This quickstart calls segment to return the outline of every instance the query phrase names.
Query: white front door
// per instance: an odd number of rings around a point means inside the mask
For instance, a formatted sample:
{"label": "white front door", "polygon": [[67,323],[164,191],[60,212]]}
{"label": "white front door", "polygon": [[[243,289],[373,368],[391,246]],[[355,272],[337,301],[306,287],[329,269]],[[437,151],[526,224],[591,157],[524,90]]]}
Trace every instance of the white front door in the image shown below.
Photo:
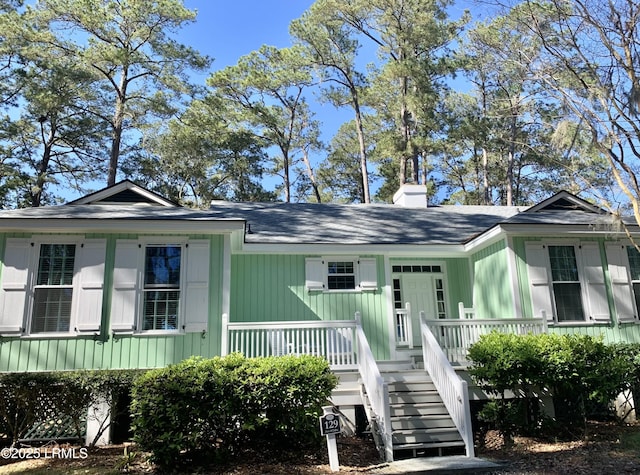
{"label": "white front door", "polygon": [[402,298],[404,302],[410,304],[411,312],[411,320],[414,346],[421,346],[420,335],[420,322],[419,315],[421,311],[425,312],[427,318],[433,318],[437,313],[435,302],[435,289],[433,276],[429,274],[415,273],[409,273],[401,275],[401,282]]}

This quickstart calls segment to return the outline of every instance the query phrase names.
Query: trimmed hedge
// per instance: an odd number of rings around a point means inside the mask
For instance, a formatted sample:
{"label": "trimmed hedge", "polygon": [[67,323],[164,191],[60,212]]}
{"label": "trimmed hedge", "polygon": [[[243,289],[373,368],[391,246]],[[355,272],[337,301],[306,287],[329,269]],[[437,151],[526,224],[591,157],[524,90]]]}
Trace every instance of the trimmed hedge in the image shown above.
{"label": "trimmed hedge", "polygon": [[[481,416],[495,423],[507,441],[516,433],[529,433],[543,428],[549,431],[551,422],[557,436],[575,438],[584,435],[588,404],[606,405],[624,390],[638,386],[640,372],[634,364],[640,357],[640,345],[606,346],[601,339],[582,335],[562,335],[550,334],[522,336],[494,333],[481,337],[469,350],[469,358],[472,362],[470,373],[475,382],[486,391],[501,398],[490,404]],[[554,421],[546,420],[539,410],[541,390],[552,394],[556,415]],[[507,401],[504,394],[508,391],[513,392],[519,400]]]}
{"label": "trimmed hedge", "polygon": [[189,463],[203,463],[238,453],[243,444],[278,446],[302,445],[319,440],[318,416],[337,382],[325,359],[309,356],[290,356],[249,359],[237,354],[205,359],[195,357],[165,368],[149,371],[134,384],[132,407],[134,439],[142,449],[152,452],[153,461],[162,467],[174,466],[176,462]]}

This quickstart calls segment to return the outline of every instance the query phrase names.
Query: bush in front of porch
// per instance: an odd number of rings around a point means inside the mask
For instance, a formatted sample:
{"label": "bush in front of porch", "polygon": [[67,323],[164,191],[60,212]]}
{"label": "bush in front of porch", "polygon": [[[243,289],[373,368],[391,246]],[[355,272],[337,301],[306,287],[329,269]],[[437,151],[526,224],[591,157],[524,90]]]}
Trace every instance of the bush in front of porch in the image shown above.
{"label": "bush in front of porch", "polygon": [[[603,343],[602,339],[581,335],[521,335],[492,333],[483,337],[469,349],[469,359],[473,362],[469,372],[476,383],[487,392],[497,397],[480,412],[480,418],[492,423],[502,434],[506,444],[517,434],[536,434],[566,438],[578,438],[584,436],[588,404],[606,405],[631,384],[638,375],[633,366],[634,359],[625,353]],[[540,412],[541,397],[545,392],[552,395],[556,415],[552,420]],[[638,353],[638,346],[629,351]]]}
{"label": "bush in front of porch", "polygon": [[268,447],[302,445],[319,439],[318,416],[338,381],[323,358],[308,356],[290,356],[259,358],[246,358],[239,354],[209,359],[191,358],[175,365],[147,372],[134,385],[132,407],[134,439],[142,449],[150,451],[154,462],[165,469],[179,464],[206,464],[237,454],[247,445]]}

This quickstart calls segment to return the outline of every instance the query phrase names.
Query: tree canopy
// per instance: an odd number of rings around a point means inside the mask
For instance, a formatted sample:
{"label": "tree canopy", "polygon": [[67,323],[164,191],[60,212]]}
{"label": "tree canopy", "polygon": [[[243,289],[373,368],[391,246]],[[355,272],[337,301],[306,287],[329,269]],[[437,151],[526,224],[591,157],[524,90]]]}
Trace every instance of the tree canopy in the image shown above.
{"label": "tree canopy", "polygon": [[[358,202],[387,201],[402,183],[425,184],[430,203],[526,205],[562,189],[607,202],[612,210],[630,204],[640,221],[639,140],[638,23],[640,7],[630,0],[615,0],[604,5],[594,0],[510,0],[485,11],[481,22],[449,0],[318,0],[290,26],[291,44],[286,47],[264,46],[239,58],[236,64],[213,70],[204,84],[191,73],[209,71],[211,59],[180,41],[180,29],[196,20],[196,12],[186,8],[181,0],[36,0],[0,2],[0,203],[4,207],[39,206],[59,202],[70,189],[80,192],[127,177],[186,205],[206,208],[212,199]],[[322,123],[327,106],[338,111],[341,122]]]}

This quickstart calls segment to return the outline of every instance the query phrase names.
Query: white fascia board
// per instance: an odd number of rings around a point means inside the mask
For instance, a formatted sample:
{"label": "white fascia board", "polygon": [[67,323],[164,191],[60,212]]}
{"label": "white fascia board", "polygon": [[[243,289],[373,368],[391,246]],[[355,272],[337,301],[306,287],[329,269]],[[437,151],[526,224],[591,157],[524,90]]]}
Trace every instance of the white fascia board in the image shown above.
{"label": "white fascia board", "polygon": [[497,225],[473,239],[465,244],[464,247],[465,251],[468,253],[474,252],[482,248],[486,247],[499,241],[505,239],[505,231],[501,225]]}
{"label": "white fascia board", "polygon": [[118,232],[129,233],[155,233],[159,234],[180,233],[193,233],[212,234],[239,232],[244,232],[244,220],[159,220],[79,219],[57,219],[41,218],[39,219],[12,219],[0,220],[0,232],[31,232],[54,233]]}
{"label": "white fascia board", "polygon": [[[515,224],[500,224],[468,242],[464,246],[466,251],[470,252],[474,252],[487,246],[504,239],[508,236],[552,237],[556,238],[571,237],[575,238],[580,237],[592,237],[597,236],[610,238],[614,239],[628,236],[624,229],[615,230],[611,228],[607,228],[598,226],[582,225],[563,225],[565,224],[545,225]],[[635,227],[628,230],[633,234],[637,234],[640,230]]]}
{"label": "white fascia board", "polygon": [[467,256],[463,245],[428,245],[356,244],[351,245],[341,244],[272,244],[244,243],[242,249],[237,252],[241,254],[288,254],[311,255],[387,255],[392,257],[451,258]]}
{"label": "white fascia board", "polygon": [[76,205],[83,204],[88,204],[102,201],[103,203],[107,203],[109,197],[114,196],[126,190],[131,190],[133,191],[142,197],[151,201],[152,203],[146,203],[145,204],[153,206],[153,203],[164,207],[180,207],[176,204],[155,193],[145,189],[129,181],[124,181],[115,185],[85,196],[71,202]]}
{"label": "white fascia board", "polygon": [[[616,229],[599,225],[554,224],[542,225],[514,224],[504,224],[499,226],[507,233],[512,236],[535,236],[546,237],[550,236],[558,238],[567,236],[578,237],[584,237],[595,236],[615,238],[623,237],[627,236],[627,231],[623,228]],[[636,235],[640,230],[636,225],[627,227],[629,232]]]}

